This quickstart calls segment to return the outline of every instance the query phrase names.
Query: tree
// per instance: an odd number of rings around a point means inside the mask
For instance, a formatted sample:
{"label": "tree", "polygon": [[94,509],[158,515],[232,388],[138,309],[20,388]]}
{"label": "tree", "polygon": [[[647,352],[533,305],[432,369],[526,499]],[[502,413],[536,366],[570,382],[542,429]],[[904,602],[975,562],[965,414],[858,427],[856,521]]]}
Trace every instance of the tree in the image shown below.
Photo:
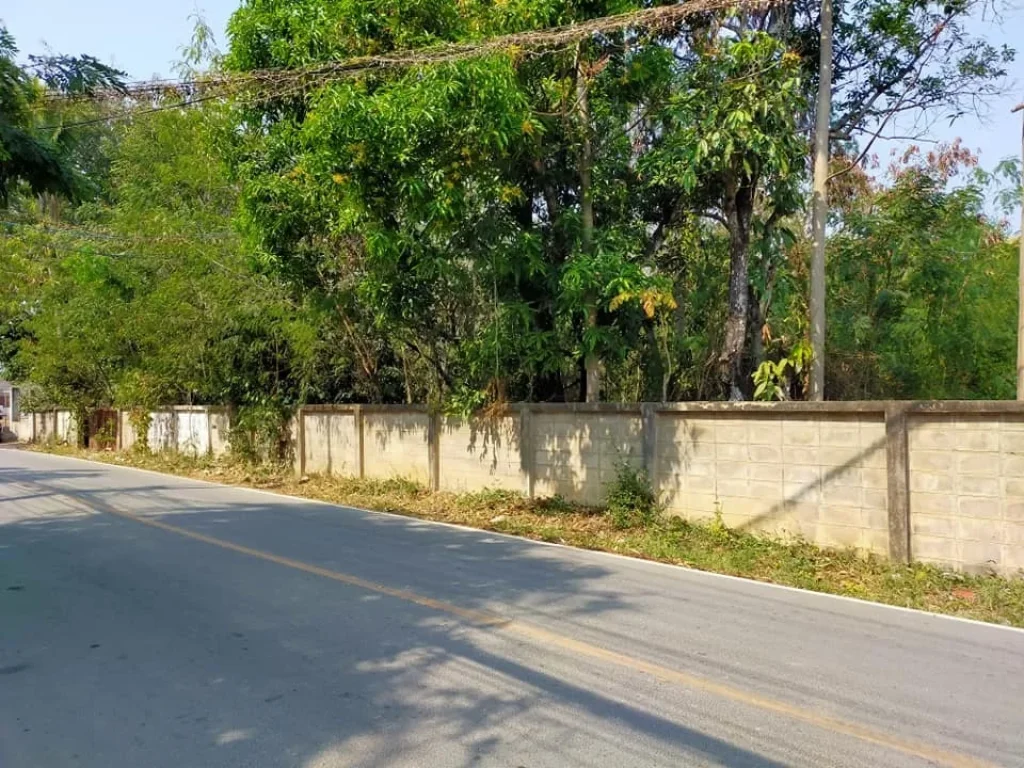
{"label": "tree", "polygon": [[[977,160],[956,144],[926,154],[914,149],[889,168],[885,184],[863,178],[852,194],[840,196],[837,229],[828,242],[833,261],[829,277],[829,396],[839,399],[906,398],[1001,399],[1013,397],[1016,312],[1016,255],[1005,224],[989,220],[983,213],[991,176],[971,170]],[[950,189],[949,182],[955,176],[963,177],[963,186]]]}
{"label": "tree", "polygon": [[12,364],[24,377],[45,388],[53,399],[82,411],[101,406],[146,407],[169,402],[210,402],[237,405],[297,402],[301,395],[303,358],[298,349],[308,344],[309,329],[269,279],[251,272],[249,258],[232,224],[237,208],[237,191],[230,181],[216,144],[228,127],[225,110],[210,106],[203,110],[169,110],[125,127],[112,158],[111,203],[88,206],[89,219],[72,227],[24,221],[4,243],[4,262],[34,262],[41,271],[38,283],[24,287]]}
{"label": "tree", "polygon": [[[810,396],[820,398],[823,394],[824,356],[824,244],[828,190],[825,180],[816,177],[824,171],[828,139],[837,145],[846,162],[833,169],[833,176],[847,173],[862,163],[879,137],[915,140],[926,136],[933,121],[941,116],[953,121],[964,114],[982,109],[987,98],[999,94],[1007,63],[1013,59],[1014,52],[968,34],[966,21],[974,14],[989,9],[987,1],[967,0],[952,3],[923,0],[871,0],[865,3],[835,3],[836,21],[833,35],[833,3],[810,0],[778,6],[753,15],[748,21],[780,38],[803,56],[808,88],[817,89],[819,104],[830,103],[828,137],[820,124],[815,137],[822,146],[816,149],[813,230],[815,244],[811,274],[811,333],[814,350]],[[805,122],[809,131],[813,116],[808,115]]]}
{"label": "tree", "polygon": [[121,88],[124,74],[107,66],[90,56],[30,56],[28,68],[21,67],[13,60],[19,50],[6,27],[0,26],[0,209],[7,206],[14,184],[24,183],[33,194],[51,193],[71,198],[81,195],[83,177],[67,159],[58,136],[40,126],[37,119],[45,106],[46,90],[63,94],[88,94],[100,88]]}
{"label": "tree", "polygon": [[802,178],[806,146],[796,129],[796,118],[804,104],[798,60],[767,34],[759,33],[718,44],[712,51],[699,57],[683,76],[667,110],[666,140],[646,159],[646,167],[656,183],[678,186],[682,192],[677,204],[720,222],[728,234],[730,259],[728,306],[723,345],[718,360],[720,376],[732,399],[742,399],[749,384],[744,358],[748,343],[751,274],[750,261],[752,234],[757,223],[762,239],[771,238],[773,227],[800,208],[799,184]]}
{"label": "tree", "polygon": [[[637,147],[645,148],[673,73],[672,51],[658,38],[617,33],[588,42],[571,52],[524,58],[516,50],[437,67],[377,73],[321,86],[308,96],[265,101],[243,112],[248,128],[240,143],[238,163],[248,224],[267,260],[305,295],[315,294],[336,308],[336,321],[357,348],[366,327],[385,337],[389,355],[431,372],[413,388],[426,397],[596,398],[601,367],[625,352],[624,334],[638,314],[648,319],[671,305],[665,281],[652,270],[650,232],[661,213],[638,178]],[[610,10],[602,4],[583,13],[561,3],[508,5],[498,14],[489,4],[438,2],[395,8],[393,3],[326,3],[311,0],[301,3],[251,2],[234,16],[229,66],[240,70],[293,66],[444,41],[453,41],[598,16]],[[368,377],[378,363],[360,353]],[[325,24],[337,32],[328,39],[317,33]]]}

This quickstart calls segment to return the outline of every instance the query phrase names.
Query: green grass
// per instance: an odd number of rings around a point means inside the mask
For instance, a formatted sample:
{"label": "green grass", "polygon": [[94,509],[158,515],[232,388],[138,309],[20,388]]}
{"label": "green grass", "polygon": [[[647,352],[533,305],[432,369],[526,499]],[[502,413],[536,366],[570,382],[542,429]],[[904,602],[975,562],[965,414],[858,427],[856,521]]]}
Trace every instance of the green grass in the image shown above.
{"label": "green grass", "polygon": [[315,476],[299,480],[288,467],[252,466],[222,460],[198,459],[171,454],[91,453],[74,449],[49,447],[44,450],[231,484],[271,489],[281,493],[425,519],[441,521],[535,539],[625,555],[812,590],[1009,625],[1024,627],[1024,579],[953,573],[925,564],[900,565],[850,550],[827,549],[802,541],[784,541],[763,535],[729,529],[718,520],[696,522],[650,514],[646,508],[636,515],[629,514],[627,498],[638,498],[643,505],[648,501],[640,486],[628,485],[618,497],[616,512],[573,504],[563,499],[529,499],[510,491],[491,490],[467,494],[433,493],[407,480],[368,480]]}

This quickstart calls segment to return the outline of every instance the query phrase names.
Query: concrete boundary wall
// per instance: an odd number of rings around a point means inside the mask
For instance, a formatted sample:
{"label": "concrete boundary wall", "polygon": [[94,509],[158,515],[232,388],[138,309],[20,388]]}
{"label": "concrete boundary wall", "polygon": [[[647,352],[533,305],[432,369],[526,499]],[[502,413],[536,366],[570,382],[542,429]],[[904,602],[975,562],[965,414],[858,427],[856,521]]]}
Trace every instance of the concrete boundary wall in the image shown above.
{"label": "concrete boundary wall", "polygon": [[[297,411],[292,424],[296,472],[378,478],[405,477],[437,490],[466,492],[500,488],[533,497],[558,495],[585,504],[601,504],[622,462],[645,468],[667,512],[695,520],[719,515],[731,527],[802,538],[824,546],[852,547],[903,562],[916,559],[962,570],[1015,574],[1024,568],[1024,404],[1013,402],[885,402],[818,403],[516,404],[493,418],[454,418],[434,413],[421,406],[304,406]],[[228,450],[229,415],[225,409],[177,407],[154,411],[149,437],[150,448],[219,454]],[[24,415],[13,429],[22,440],[52,440],[67,422],[53,413]],[[135,440],[126,413],[119,414],[118,448],[128,449]]]}
{"label": "concrete boundary wall", "polygon": [[22,411],[19,415],[19,419],[11,421],[11,431],[16,435],[19,442],[44,442],[71,443],[77,440],[78,430],[77,423],[73,414],[67,410],[53,410],[40,412],[28,412]]}

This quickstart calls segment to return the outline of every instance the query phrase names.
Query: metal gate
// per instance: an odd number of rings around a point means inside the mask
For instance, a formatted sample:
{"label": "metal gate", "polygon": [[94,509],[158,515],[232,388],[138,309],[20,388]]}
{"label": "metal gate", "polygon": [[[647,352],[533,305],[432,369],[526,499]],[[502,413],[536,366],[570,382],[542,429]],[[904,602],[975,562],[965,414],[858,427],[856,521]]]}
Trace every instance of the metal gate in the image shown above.
{"label": "metal gate", "polygon": [[86,443],[91,450],[111,450],[117,447],[118,441],[118,411],[109,409],[97,409],[90,414],[86,436]]}

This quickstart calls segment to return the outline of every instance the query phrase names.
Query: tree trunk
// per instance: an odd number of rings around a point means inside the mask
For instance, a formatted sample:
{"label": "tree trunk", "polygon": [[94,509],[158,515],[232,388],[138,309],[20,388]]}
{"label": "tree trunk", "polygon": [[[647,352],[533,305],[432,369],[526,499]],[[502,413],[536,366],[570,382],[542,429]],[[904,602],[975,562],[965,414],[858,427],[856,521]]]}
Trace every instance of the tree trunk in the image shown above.
{"label": "tree trunk", "polygon": [[723,347],[718,361],[720,379],[729,393],[729,399],[735,401],[744,400],[742,367],[747,338],[749,310],[749,244],[753,197],[751,184],[741,185],[736,176],[732,175],[726,179],[725,212],[729,237],[730,267],[728,310]]}
{"label": "tree trunk", "polygon": [[[595,352],[589,352],[586,357],[585,363],[586,373],[586,394],[585,398],[587,403],[600,402],[601,388],[601,364],[599,355]],[[595,304],[588,308],[587,328],[592,329],[597,327],[597,308]]]}
{"label": "tree trunk", "polygon": [[813,247],[810,271],[810,316],[812,359],[810,369],[808,400],[823,401],[825,386],[826,299],[825,263],[826,225],[828,211],[827,184],[829,173],[829,139],[831,112],[833,12],[831,0],[822,0],[821,11],[820,56],[820,77],[816,111],[813,187],[812,230]]}
{"label": "tree trunk", "polygon": [[755,293],[753,286],[750,286],[749,307],[749,322],[751,369],[755,371],[767,359],[762,334],[765,316],[764,308]]}
{"label": "tree trunk", "polygon": [[[577,106],[581,137],[581,146],[579,162],[580,205],[581,215],[581,242],[584,253],[590,255],[593,251],[594,225],[594,214],[592,192],[592,175],[593,151],[591,138],[588,88],[582,58],[582,43],[577,51],[576,68]],[[599,402],[601,393],[601,374],[600,357],[595,349],[587,353],[585,363],[586,374],[585,397],[587,402]],[[597,296],[591,296],[588,301],[586,326],[588,330],[596,328],[598,321]]]}

